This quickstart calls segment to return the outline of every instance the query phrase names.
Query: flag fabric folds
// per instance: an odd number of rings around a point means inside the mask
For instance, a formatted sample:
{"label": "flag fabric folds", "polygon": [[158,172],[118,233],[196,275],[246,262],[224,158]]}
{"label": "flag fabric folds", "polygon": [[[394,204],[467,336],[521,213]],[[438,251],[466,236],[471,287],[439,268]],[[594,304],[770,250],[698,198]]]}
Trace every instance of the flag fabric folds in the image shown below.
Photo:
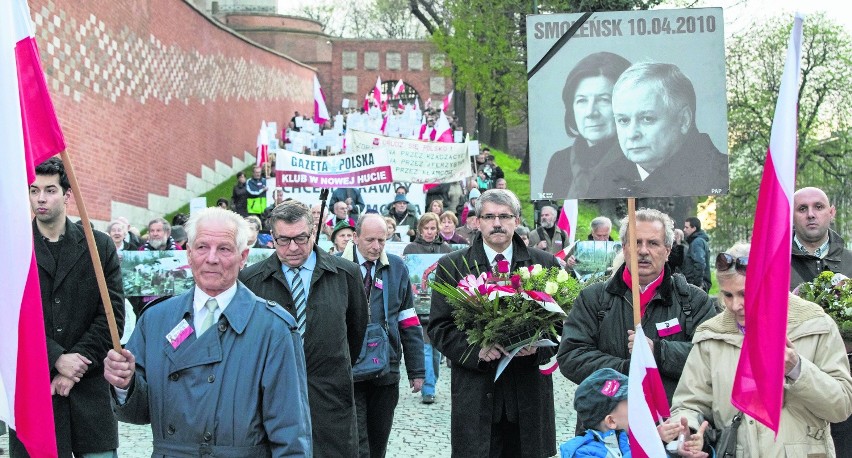
{"label": "flag fabric folds", "polygon": [[576,237],[578,210],[578,199],[566,199],[564,202],[557,221],[557,226],[568,234],[568,240],[566,240],[563,246],[568,247],[573,243]]}
{"label": "flag fabric folds", "polygon": [[448,95],[443,99],[441,107],[441,111],[444,111],[448,109],[452,101],[454,91],[450,91]]}
{"label": "flag fabric folds", "polygon": [[314,115],[313,119],[314,123],[322,125],[330,119],[330,116],[327,107],[324,94],[321,88],[320,83],[316,75],[314,75],[314,87],[313,91],[314,103]]}
{"label": "flag fabric folds", "polygon": [[639,458],[650,457],[663,457],[667,456],[656,428],[656,422],[671,415],[665,392],[656,363],[641,324],[637,324],[633,350],[630,360],[630,366],[628,382],[628,422],[630,426],[629,436],[630,448],[633,457]]}
{"label": "flag fabric folds", "polygon": [[256,156],[256,162],[258,166],[263,166],[268,160],[268,146],[269,142],[268,137],[268,130],[266,122],[262,121],[261,127],[257,137]]}
{"label": "flag fabric folds", "polygon": [[380,107],[381,107],[382,98],[381,93],[382,95],[381,86],[381,81],[380,77],[377,77],[377,81],[375,86],[373,89],[373,97],[376,105]]}
{"label": "flag fabric folds", "polygon": [[404,88],[404,84],[402,80],[398,80],[396,84],[393,89],[393,97],[397,97],[402,91]]}
{"label": "flag fabric folds", "polygon": [[439,116],[438,120],[435,124],[434,129],[435,136],[432,140],[439,142],[446,142],[453,143],[453,133],[452,128],[448,120],[443,111],[442,111]]}
{"label": "flag fabric folds", "polygon": [[[801,60],[802,18],[797,15],[789,38],[787,54],[771,131],[770,141],[758,196],[747,276],[747,286],[745,294],[746,331],[732,391],[732,404],[743,412],[777,433],[783,402],[786,336],[792,236],[793,195],[795,183],[797,136],[797,106]],[[757,323],[761,326],[750,326]]]}
{"label": "flag fabric folds", "polygon": [[31,456],[48,457],[58,456],[53,426],[53,415],[45,333],[37,266],[34,253],[27,186],[34,180],[34,166],[65,149],[65,143],[49,95],[33,33],[29,7],[25,0],[0,1],[0,159],[4,165],[0,185],[0,206],[4,213],[0,221],[0,234],[16,234],[12,237],[0,237],[0,253],[5,261],[0,267],[0,287],[5,297],[0,303],[0,386],[0,419],[14,429]]}

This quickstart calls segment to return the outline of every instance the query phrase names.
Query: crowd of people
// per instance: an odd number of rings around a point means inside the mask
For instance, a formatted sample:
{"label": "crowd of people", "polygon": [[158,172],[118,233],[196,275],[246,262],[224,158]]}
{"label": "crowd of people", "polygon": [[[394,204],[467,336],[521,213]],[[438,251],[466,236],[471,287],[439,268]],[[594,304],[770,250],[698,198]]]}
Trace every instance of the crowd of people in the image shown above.
{"label": "crowd of people", "polygon": [[[584,287],[564,322],[556,347],[522,347],[498,379],[494,376],[506,350],[499,345],[473,349],[453,318],[453,308],[443,295],[432,294],[430,311],[417,314],[409,273],[402,258],[386,251],[387,241],[407,241],[403,254],[441,253],[435,279],[452,285],[471,272],[487,271],[504,259],[514,269],[535,264],[569,269],[578,261],[567,251],[568,236],[555,225],[557,208],[543,205],[535,228],[524,227],[520,202],[486,151],[479,166],[485,178],[456,184],[467,198],[449,199],[438,190],[418,214],[401,185],[383,214],[366,210],[359,189],[337,189],[331,194],[328,219],[317,202],[300,202],[274,190],[272,202],[248,203],[269,186],[260,168],[237,178],[232,201],[168,221],[156,217],[141,234],[120,218],[95,235],[118,328],[126,321],[119,253],[130,250],[185,250],[196,287],[175,297],[129,297],[138,323],[123,350],[114,351],[82,228],[69,220],[66,211],[70,188],[61,160],[53,158],[38,166],[30,191],[35,245],[44,310],[59,456],[115,456],[118,445],[117,420],[152,425],[154,455],[385,457],[399,395],[403,358],[410,391],[421,394],[422,404],[451,403],[451,456],[547,457],[560,451],[563,456],[629,456],[626,377],[634,344],[630,262],[636,256],[643,324],[676,323],[646,335],[673,415],[656,428],[672,454],[693,457],[710,456],[716,443],[711,433],[739,420],[737,456],[847,456],[852,447],[852,382],[847,355],[836,324],[816,305],[790,295],[782,420],[778,436],[738,411],[729,403],[735,369],[746,327],[744,310],[749,245],[737,244],[715,257],[719,297],[709,297],[711,258],[708,237],[698,218],[686,218],[680,236],[671,217],[657,210],[636,211],[636,247],[626,241],[627,219],[618,224],[624,255],[608,280]],[[835,211],[821,189],[804,188],[795,193],[791,289],[827,269],[852,276],[852,257],[840,235],[829,229]],[[556,438],[554,405],[573,401],[554,398],[552,378],[538,367],[555,355],[561,374],[578,385],[573,402],[577,415],[576,438]],[[385,372],[363,379],[352,375],[369,349],[368,326],[384,328],[389,358]],[[592,220],[589,240],[612,241],[613,221],[601,216]],[[450,366],[451,392],[444,397],[434,389],[444,357]],[[271,247],[268,258],[243,269],[250,247]],[[28,456],[12,430],[10,437],[11,456]],[[319,248],[316,242],[323,237],[333,244],[330,252]]]}

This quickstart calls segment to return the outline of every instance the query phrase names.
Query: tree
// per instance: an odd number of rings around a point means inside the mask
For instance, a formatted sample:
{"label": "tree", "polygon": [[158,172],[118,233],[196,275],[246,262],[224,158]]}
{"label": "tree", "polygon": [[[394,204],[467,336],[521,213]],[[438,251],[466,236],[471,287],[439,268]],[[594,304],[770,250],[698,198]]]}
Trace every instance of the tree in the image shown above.
{"label": "tree", "polygon": [[331,36],[351,38],[390,39],[419,39],[425,36],[425,30],[408,9],[408,0],[373,0],[347,3],[345,6],[326,1],[303,6],[298,11],[299,15],[315,20],[323,24],[323,31]]}
{"label": "tree", "polygon": [[[761,171],[764,164],[792,20],[788,17],[770,19],[730,39],[728,49],[728,104],[731,185],[729,195],[719,199],[717,210],[719,229],[715,237],[717,245],[724,246],[750,237]],[[824,14],[809,15],[804,22],[802,57],[802,74],[799,91],[797,187],[816,186],[823,188],[837,205],[839,221],[849,225],[852,199],[852,192],[846,184],[846,177],[852,173],[852,161],[848,154],[852,136],[852,91],[852,40],[844,28]]]}

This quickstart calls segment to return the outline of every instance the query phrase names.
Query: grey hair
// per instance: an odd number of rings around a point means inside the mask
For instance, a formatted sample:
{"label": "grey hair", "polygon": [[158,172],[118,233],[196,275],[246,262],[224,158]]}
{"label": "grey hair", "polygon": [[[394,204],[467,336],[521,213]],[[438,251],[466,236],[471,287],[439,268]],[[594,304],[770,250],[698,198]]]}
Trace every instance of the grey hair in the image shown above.
{"label": "grey hair", "polygon": [[[636,211],[636,221],[651,222],[660,222],[664,228],[665,236],[665,244],[668,248],[672,247],[674,240],[674,222],[668,215],[656,209],[641,208]],[[620,222],[619,236],[623,243],[628,243],[627,233],[628,227],[628,217],[624,217]]]}
{"label": "grey hair", "polygon": [[303,203],[295,200],[291,200],[283,202],[275,207],[268,218],[268,224],[273,230],[277,222],[281,221],[287,224],[294,224],[301,220],[305,221],[308,227],[308,233],[312,234],[314,223],[311,209]]}
{"label": "grey hair", "polygon": [[515,233],[522,237],[524,236],[528,236],[530,232],[529,228],[520,225],[515,228]]}
{"label": "grey hair", "polygon": [[514,216],[519,217],[521,212],[521,205],[519,200],[515,194],[507,189],[495,189],[497,188],[487,190],[480,195],[475,204],[475,208],[477,215],[481,214],[483,203],[489,203],[506,206],[511,208]]}
{"label": "grey hair", "polygon": [[688,108],[690,115],[690,130],[695,129],[696,97],[693,84],[682,72],[677,66],[669,63],[647,62],[640,62],[633,65],[623,72],[614,85],[612,93],[614,99],[625,87],[633,87],[642,86],[649,87],[658,94],[667,110],[671,113],[676,113],[684,107]]}
{"label": "grey hair", "polygon": [[[750,243],[738,242],[723,253],[729,254],[735,258],[748,257],[750,249]],[[726,280],[741,274],[735,271],[735,266],[733,264],[729,269],[721,271],[717,270],[717,279]]]}
{"label": "grey hair", "polygon": [[367,219],[374,218],[381,222],[386,228],[387,224],[386,218],[376,213],[365,213],[360,216],[356,222],[355,229],[355,233],[360,236],[362,231],[363,224],[365,223]]}
{"label": "grey hair", "polygon": [[200,210],[191,216],[184,226],[186,233],[189,247],[193,247],[199,227],[206,223],[213,222],[221,222],[233,226],[236,230],[235,238],[234,242],[240,252],[248,248],[249,228],[248,223],[243,217],[232,211],[223,209],[219,207],[211,207]]}
{"label": "grey hair", "polygon": [[590,230],[594,231],[599,228],[604,227],[612,228],[612,221],[608,217],[602,216],[598,216],[591,221],[590,226]]}
{"label": "grey hair", "polygon": [[109,223],[107,227],[107,232],[109,233],[113,227],[117,225],[121,227],[126,233],[127,231],[127,226],[126,224],[116,220]]}
{"label": "grey hair", "polygon": [[152,224],[159,223],[163,225],[163,229],[166,233],[170,234],[171,232],[171,226],[169,222],[163,218],[155,218],[148,223],[148,224],[149,231]]}

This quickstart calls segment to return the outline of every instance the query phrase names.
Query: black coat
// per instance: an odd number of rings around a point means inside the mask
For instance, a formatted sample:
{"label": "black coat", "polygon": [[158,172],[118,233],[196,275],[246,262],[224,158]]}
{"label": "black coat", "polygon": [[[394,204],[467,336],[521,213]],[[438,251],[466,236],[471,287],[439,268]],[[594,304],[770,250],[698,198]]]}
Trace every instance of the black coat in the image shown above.
{"label": "black coat", "polygon": [[[453,457],[475,458],[489,456],[490,437],[500,431],[492,431],[492,415],[501,413],[504,405],[516,404],[519,411],[519,420],[523,457],[540,457],[556,455],[555,421],[552,376],[541,374],[537,365],[550,359],[555,352],[549,348],[539,348],[535,356],[514,358],[496,382],[494,381],[497,365],[496,361],[487,363],[478,361],[477,354],[480,349],[468,344],[466,334],[457,328],[452,317],[453,306],[440,294],[434,293],[432,297],[430,321],[428,332],[434,346],[452,362],[451,381],[451,441]],[[469,273],[490,271],[491,267],[484,251],[482,236],[476,236],[469,248],[456,251],[441,258],[436,273],[436,281],[453,284]],[[553,255],[534,248],[527,248],[516,234],[513,238],[513,259],[511,271],[523,266],[539,264],[546,268],[560,266]]]}
{"label": "black coat", "polygon": [[[118,447],[117,422],[112,411],[109,387],[103,375],[103,361],[112,345],[108,325],[83,229],[66,218],[66,230],[61,244],[58,264],[33,221],[33,235],[41,293],[51,379],[59,373],[54,366],[59,357],[66,353],[79,353],[92,362],[83,378],[73,386],[68,397],[53,395],[53,407],[59,457],[70,457],[73,449],[74,454],[108,451]],[[108,235],[95,230],[94,235],[119,333],[123,332],[124,318],[124,293],[119,261],[114,243]]]}
{"label": "black coat", "polygon": [[[307,304],[306,331],[304,338],[304,350],[307,369],[309,403],[311,412],[314,457],[331,457],[358,456],[358,439],[351,367],[359,355],[367,324],[367,303],[359,266],[349,261],[328,254],[316,249],[317,263],[311,281]],[[277,302],[295,317],[295,308],[279,257],[274,253],[264,261],[245,268],[238,278],[259,297]]]}

